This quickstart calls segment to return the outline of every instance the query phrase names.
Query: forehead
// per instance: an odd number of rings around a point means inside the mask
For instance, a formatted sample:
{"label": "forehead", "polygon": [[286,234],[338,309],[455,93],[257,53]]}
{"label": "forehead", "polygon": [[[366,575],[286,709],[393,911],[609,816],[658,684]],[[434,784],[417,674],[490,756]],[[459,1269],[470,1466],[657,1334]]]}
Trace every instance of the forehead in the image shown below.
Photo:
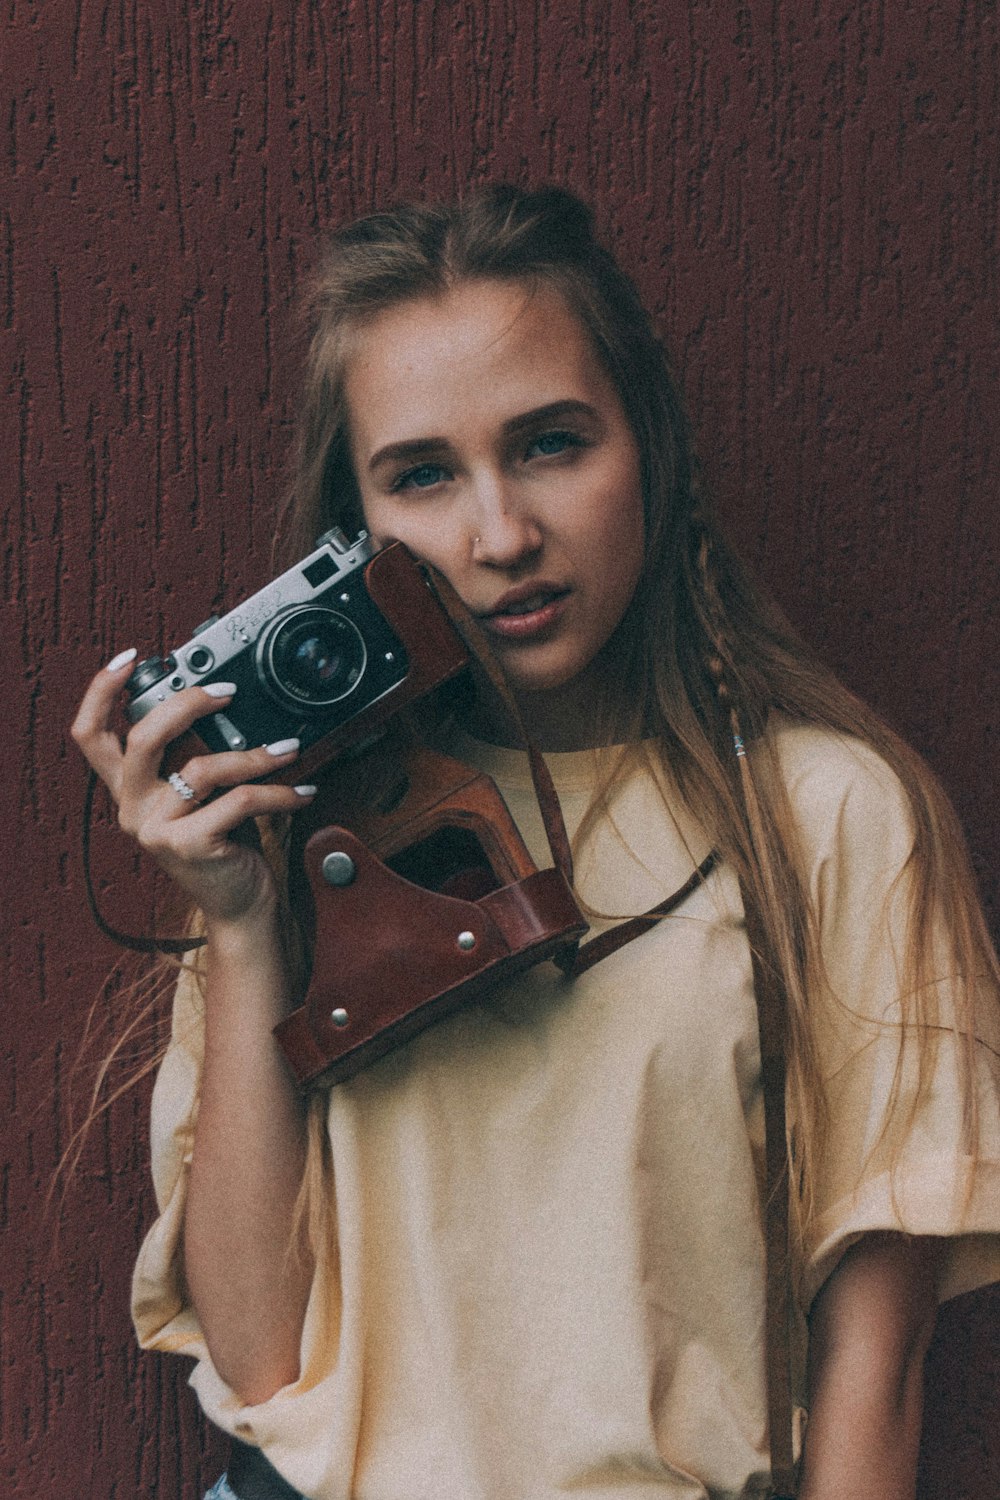
{"label": "forehead", "polygon": [[401,430],[412,423],[446,429],[456,422],[469,423],[480,413],[484,419],[502,420],[562,398],[600,404],[616,398],[583,324],[556,287],[491,281],[461,283],[438,296],[413,299],[378,315],[358,333],[347,367],[345,385],[352,436],[359,446],[384,439],[387,421],[394,429],[392,436],[414,436]]}

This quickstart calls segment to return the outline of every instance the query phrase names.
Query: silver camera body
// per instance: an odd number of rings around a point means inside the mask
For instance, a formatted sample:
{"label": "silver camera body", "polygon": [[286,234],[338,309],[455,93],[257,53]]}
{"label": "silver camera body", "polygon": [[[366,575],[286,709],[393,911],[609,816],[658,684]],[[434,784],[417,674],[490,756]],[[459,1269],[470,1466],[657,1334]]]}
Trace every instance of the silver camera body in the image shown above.
{"label": "silver camera body", "polygon": [[165,658],[153,657],[140,662],[129,677],[127,715],[135,722],[173,694],[190,686],[233,681],[238,689],[225,710],[202,717],[194,728],[210,750],[244,750],[296,736],[303,750],[392,691],[408,674],[406,649],[368,593],[363,572],[375,549],[364,530],[351,543],[338,527],[321,535],[313,552],[233,610],[205,621],[187,642]]}

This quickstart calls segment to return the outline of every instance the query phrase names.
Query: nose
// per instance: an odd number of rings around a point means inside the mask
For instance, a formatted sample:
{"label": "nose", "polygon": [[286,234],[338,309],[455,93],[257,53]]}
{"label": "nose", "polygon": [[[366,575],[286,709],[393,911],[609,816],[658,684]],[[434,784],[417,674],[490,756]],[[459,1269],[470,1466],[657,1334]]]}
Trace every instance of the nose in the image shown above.
{"label": "nose", "polygon": [[538,520],[520,487],[498,477],[485,480],[477,486],[475,506],[470,518],[473,556],[475,561],[486,566],[509,569],[535,556],[543,544],[543,532]]}

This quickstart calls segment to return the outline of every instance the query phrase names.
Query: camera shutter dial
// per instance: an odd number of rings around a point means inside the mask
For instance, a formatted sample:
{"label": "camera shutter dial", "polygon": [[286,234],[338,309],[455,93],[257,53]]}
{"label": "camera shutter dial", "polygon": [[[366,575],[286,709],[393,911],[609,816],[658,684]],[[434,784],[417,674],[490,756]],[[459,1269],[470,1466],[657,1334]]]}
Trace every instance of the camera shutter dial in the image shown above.
{"label": "camera shutter dial", "polygon": [[161,681],[173,671],[176,664],[172,657],[168,657],[164,660],[156,655],[138,663],[130,675],[127,684],[128,693],[133,700]]}

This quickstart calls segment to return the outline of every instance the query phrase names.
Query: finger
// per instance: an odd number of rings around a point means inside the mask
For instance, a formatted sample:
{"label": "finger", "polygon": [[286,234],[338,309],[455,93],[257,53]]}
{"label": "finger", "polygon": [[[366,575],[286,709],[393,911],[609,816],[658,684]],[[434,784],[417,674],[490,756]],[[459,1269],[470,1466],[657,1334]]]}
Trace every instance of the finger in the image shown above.
{"label": "finger", "polygon": [[192,686],[171,695],[134,724],[127,736],[125,757],[122,769],[123,792],[133,796],[145,792],[158,777],[163,757],[168,745],[190,729],[197,721],[230,702],[236,690],[235,684],[214,682],[203,686]]}
{"label": "finger", "polygon": [[279,767],[291,764],[299,752],[300,744],[299,739],[286,739],[249,751],[219,752],[193,757],[184,764],[178,773],[182,783],[190,788],[198,802],[203,802],[219,790],[235,786],[240,783],[257,781]]}
{"label": "finger", "polygon": [[110,727],[112,710],[127,677],[126,669],[136,659],[137,651],[133,647],[116,655],[89,683],[70,730],[71,736],[97,774],[108,784],[113,794],[117,793],[123,751],[119,737]]}
{"label": "finger", "polygon": [[280,813],[291,813],[309,804],[318,790],[314,784],[290,787],[274,783],[242,783],[205,805],[199,806],[180,819],[172,818],[169,837],[173,849],[180,858],[204,858],[208,852],[221,850],[234,830],[247,820]]}

